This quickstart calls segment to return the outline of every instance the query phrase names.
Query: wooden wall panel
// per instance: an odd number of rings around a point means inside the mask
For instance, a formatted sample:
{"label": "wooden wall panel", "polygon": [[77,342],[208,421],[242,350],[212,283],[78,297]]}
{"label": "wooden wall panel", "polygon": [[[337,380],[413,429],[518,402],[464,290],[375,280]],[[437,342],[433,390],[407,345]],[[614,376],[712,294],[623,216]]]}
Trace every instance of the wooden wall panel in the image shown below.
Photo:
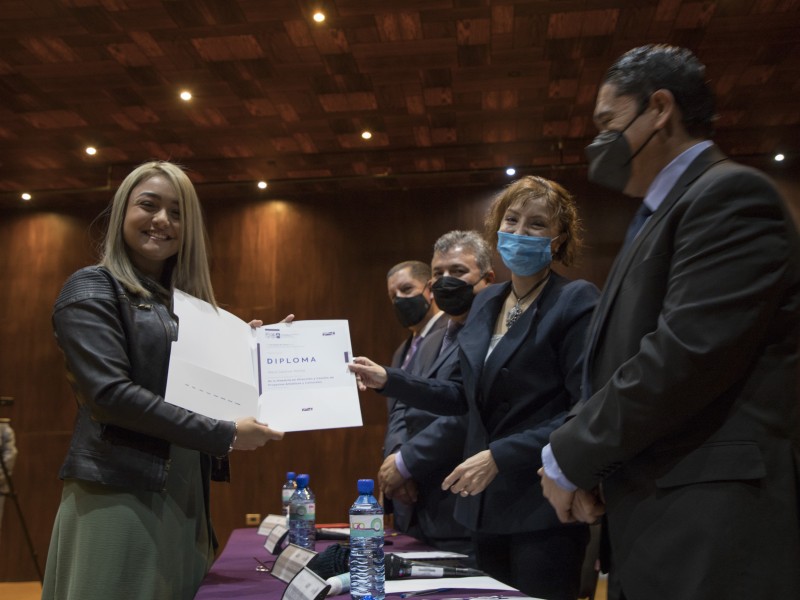
{"label": "wooden wall panel", "polygon": [[[259,318],[273,322],[294,311],[298,319],[345,318],[350,320],[354,351],[385,363],[405,334],[395,320],[385,290],[385,273],[390,266],[405,259],[429,260],[435,238],[454,228],[482,228],[483,216],[493,189],[471,188],[460,190],[413,190],[375,194],[254,201],[214,201],[205,207],[212,250],[212,278],[221,305],[244,319]],[[43,568],[51,530],[62,487],[56,476],[69,440],[75,410],[74,401],[64,378],[62,360],[53,339],[50,323],[51,306],[63,281],[77,268],[96,261],[92,249],[99,231],[92,224],[97,208],[67,215],[26,210],[0,210],[0,238],[5,242],[0,258],[0,281],[4,282],[0,308],[0,394],[16,397],[15,407],[0,409],[0,416],[11,416],[21,450],[14,478]],[[382,397],[370,391],[360,397],[365,425],[360,428],[294,433],[257,451],[233,453],[233,483],[212,485],[213,518],[222,544],[232,529],[243,526],[245,513],[267,513],[280,511],[279,492],[286,470],[310,473],[320,521],[345,521],[357,478],[374,476],[378,468],[386,415]],[[583,261],[566,273],[602,285],[636,203],[587,185],[583,171],[550,172],[577,196],[586,231],[587,248]],[[36,578],[13,506],[7,502],[0,540],[0,581]],[[800,214],[800,191],[795,183],[783,181],[781,186],[796,214]],[[499,280],[507,278],[507,271],[498,263]]]}
{"label": "wooden wall panel", "polygon": [[[0,408],[0,416],[10,417],[16,433],[19,456],[13,477],[24,514],[43,569],[53,521],[60,497],[61,486],[57,473],[69,441],[74,415],[74,401],[63,373],[62,359],[54,341],[50,320],[53,302],[66,277],[76,269],[92,261],[89,236],[91,218],[87,215],[69,215],[21,211],[0,216],[0,237],[3,241],[3,250],[0,254],[0,280],[4,283],[0,310],[0,394],[16,398],[12,408]],[[7,498],[0,537],[0,580],[34,580],[36,576],[15,508]]]}

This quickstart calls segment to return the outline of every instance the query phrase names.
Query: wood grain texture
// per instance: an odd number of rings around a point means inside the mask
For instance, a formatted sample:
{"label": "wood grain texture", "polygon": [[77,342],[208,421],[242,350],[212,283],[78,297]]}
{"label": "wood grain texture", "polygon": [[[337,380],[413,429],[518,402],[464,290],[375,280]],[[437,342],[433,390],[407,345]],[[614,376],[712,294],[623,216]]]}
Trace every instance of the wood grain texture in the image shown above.
{"label": "wood grain texture", "polygon": [[[796,174],[800,151],[800,113],[796,104],[800,66],[800,5],[797,1],[705,0],[618,0],[607,2],[504,0],[425,0],[388,3],[371,0],[327,0],[327,18],[321,25],[311,20],[312,4],[304,0],[213,0],[155,2],[129,1],[3,0],[0,24],[0,206],[14,206],[23,191],[33,192],[39,207],[80,206],[89,200],[102,203],[131,167],[151,157],[184,161],[206,195],[225,200],[255,193],[254,182],[266,178],[277,195],[452,186],[502,182],[506,165],[529,170],[586,164],[583,149],[595,134],[590,114],[601,75],[615,58],[635,45],[654,42],[689,46],[708,65],[708,79],[719,96],[718,142],[734,157],[768,159],[779,150],[789,157],[783,168]],[[195,97],[187,104],[177,98],[182,89],[190,89]],[[99,149],[93,158],[83,152],[89,144]],[[365,127],[374,134],[368,142],[359,137]]]}

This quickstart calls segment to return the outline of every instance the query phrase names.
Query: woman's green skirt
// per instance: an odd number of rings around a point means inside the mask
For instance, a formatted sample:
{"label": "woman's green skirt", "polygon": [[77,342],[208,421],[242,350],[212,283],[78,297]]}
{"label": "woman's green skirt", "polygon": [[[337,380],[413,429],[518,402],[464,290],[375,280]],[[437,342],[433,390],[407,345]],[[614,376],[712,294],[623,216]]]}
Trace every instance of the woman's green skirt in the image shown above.
{"label": "woman's green skirt", "polygon": [[42,598],[57,600],[192,600],[213,559],[203,492],[199,452],[173,446],[165,492],[132,491],[78,480],[65,480],[61,503],[56,518],[49,548]]}

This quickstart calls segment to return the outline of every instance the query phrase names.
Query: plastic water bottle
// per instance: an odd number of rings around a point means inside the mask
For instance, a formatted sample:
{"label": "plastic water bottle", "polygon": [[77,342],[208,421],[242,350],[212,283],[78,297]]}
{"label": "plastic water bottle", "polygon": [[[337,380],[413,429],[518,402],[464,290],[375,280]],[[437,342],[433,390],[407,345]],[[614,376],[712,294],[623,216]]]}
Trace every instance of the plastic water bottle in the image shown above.
{"label": "plastic water bottle", "polygon": [[296,477],[297,488],[291,497],[289,511],[289,542],[296,545],[313,550],[315,549],[315,497],[309,486],[309,474],[301,474]]}
{"label": "plastic water bottle", "polygon": [[289,507],[292,496],[297,487],[295,479],[296,479],[296,473],[291,471],[286,473],[286,481],[282,487],[282,499],[283,513],[286,518],[288,527],[289,517]]}
{"label": "plastic water bottle", "polygon": [[374,483],[372,479],[359,479],[358,484],[358,497],[350,509],[350,593],[352,598],[358,600],[370,597],[374,600],[383,600],[385,596],[384,531],[384,510],[373,495]]}

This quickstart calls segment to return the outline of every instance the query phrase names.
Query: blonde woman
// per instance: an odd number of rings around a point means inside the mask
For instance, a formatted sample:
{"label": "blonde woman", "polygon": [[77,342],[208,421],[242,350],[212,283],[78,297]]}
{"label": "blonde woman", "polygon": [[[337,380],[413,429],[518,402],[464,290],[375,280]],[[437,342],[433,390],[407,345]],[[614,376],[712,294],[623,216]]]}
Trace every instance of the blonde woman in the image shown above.
{"label": "blonde woman", "polygon": [[141,165],[125,178],[112,201],[102,259],[98,265],[79,270],[67,280],[54,307],[53,324],[78,406],[73,437],[59,474],[65,484],[51,539],[42,597],[58,599],[192,599],[213,558],[214,535],[209,521],[208,492],[210,478],[227,478],[227,454],[234,449],[254,449],[284,435],[250,418],[232,422],[204,417],[163,401],[171,342],[177,338],[178,324],[171,310],[172,292],[176,287],[216,306],[209,273],[204,225],[197,195],[189,177],[175,164],[157,161]]}

